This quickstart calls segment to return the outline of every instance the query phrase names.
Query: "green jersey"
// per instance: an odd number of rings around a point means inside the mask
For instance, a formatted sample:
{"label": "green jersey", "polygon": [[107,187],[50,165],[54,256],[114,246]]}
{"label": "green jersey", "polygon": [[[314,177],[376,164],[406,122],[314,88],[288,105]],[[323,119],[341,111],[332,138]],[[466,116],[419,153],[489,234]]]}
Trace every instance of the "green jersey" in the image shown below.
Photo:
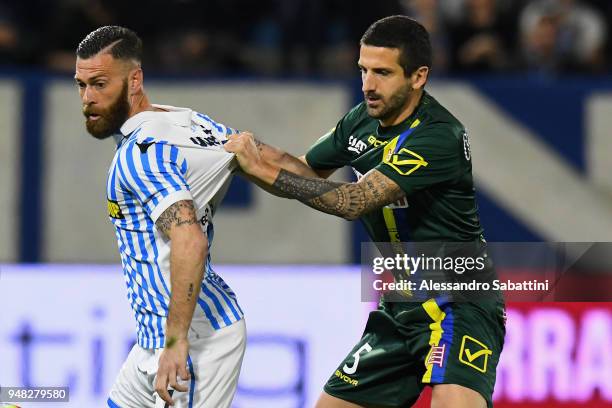
{"label": "green jersey", "polygon": [[336,127],[316,142],[307,153],[306,160],[313,169],[334,169],[349,165],[359,177],[374,169],[380,171],[399,185],[405,193],[405,199],[368,213],[361,218],[373,242],[405,242],[410,241],[465,242],[481,239],[483,231],[480,224],[475,197],[469,141],[464,126],[429,94],[424,92],[420,102],[412,115],[398,125],[387,127],[381,126],[378,120],[368,116],[364,101],[356,106],[339,121]]}

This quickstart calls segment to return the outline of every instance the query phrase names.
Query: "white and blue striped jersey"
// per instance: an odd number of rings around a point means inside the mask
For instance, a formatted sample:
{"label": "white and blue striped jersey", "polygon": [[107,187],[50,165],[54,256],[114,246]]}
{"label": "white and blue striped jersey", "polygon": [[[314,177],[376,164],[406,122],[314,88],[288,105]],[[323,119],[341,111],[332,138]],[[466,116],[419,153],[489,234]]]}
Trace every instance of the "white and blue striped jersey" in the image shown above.
{"label": "white and blue striped jersey", "polygon": [[160,105],[153,105],[165,111],[147,111],[136,114],[123,124],[116,153],[108,172],[107,193],[109,216],[115,227],[129,300],[137,322],[137,341],[140,346],[147,349],[164,347],[164,332],[170,298],[170,241],[155,227],[155,222],[168,207],[180,200],[193,200],[198,219],[208,237],[209,247],[204,276],[193,320],[204,322],[216,330],[240,320],[244,316],[233,291],[212,269],[210,251],[214,235],[212,218],[229,185],[235,164],[234,155],[225,151],[222,143],[234,130],[214,121],[207,116],[189,109]]}

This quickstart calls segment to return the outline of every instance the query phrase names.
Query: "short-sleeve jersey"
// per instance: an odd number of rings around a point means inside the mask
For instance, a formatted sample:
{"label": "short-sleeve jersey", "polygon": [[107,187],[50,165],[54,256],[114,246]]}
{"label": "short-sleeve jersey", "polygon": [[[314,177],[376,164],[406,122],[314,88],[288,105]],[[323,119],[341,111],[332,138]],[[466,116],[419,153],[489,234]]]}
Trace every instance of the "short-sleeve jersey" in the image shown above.
{"label": "short-sleeve jersey", "polygon": [[431,96],[425,91],[414,113],[401,123],[390,127],[382,127],[377,120],[368,115],[365,103],[358,104],[340,120],[335,128],[321,138],[311,147],[306,156],[307,163],[314,169],[334,169],[347,165],[352,167],[358,179],[374,168],[397,183],[405,193],[405,197],[398,202],[373,211],[360,217],[374,242],[400,242],[414,241],[463,242],[483,239],[473,185],[471,155],[468,136],[463,125]]}
{"label": "short-sleeve jersey", "polygon": [[233,290],[212,270],[210,251],[214,233],[212,218],[229,185],[235,163],[234,156],[223,149],[222,143],[234,130],[214,121],[207,116],[189,109],[154,105],[166,111],[149,111],[138,113],[126,121],[122,127],[117,150],[109,170],[107,185],[108,215],[115,227],[128,295],[137,323],[137,342],[144,348],[161,348],[165,343],[164,332],[171,292],[170,277],[170,242],[158,229],[155,224],[160,215],[173,204],[182,200],[193,200],[198,221],[209,240],[208,257],[193,319],[209,323],[212,329],[219,329],[240,320],[243,315]]}

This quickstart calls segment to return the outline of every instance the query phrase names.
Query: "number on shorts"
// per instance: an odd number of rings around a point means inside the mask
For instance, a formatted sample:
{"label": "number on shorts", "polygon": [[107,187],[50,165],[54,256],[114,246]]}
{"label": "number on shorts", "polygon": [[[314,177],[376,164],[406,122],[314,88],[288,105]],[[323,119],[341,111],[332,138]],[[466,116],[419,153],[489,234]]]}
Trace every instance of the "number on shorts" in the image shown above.
{"label": "number on shorts", "polygon": [[366,343],[358,349],[353,355],[354,359],[354,364],[350,367],[349,368],[346,364],[343,366],[343,370],[345,373],[350,375],[355,373],[357,370],[360,358],[360,356],[361,352],[365,350],[367,352],[368,352],[372,351],[372,347],[367,343]]}

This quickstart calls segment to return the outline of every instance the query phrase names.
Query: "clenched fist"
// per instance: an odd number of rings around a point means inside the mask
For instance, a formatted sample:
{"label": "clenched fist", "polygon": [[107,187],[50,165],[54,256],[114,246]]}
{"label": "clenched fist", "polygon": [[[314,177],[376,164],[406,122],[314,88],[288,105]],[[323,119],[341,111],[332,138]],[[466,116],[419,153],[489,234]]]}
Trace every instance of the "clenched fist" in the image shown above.
{"label": "clenched fist", "polygon": [[249,132],[241,132],[241,133],[228,136],[228,142],[226,142],[224,146],[226,151],[233,153],[235,153],[241,168],[246,174],[253,174],[254,170],[261,164],[261,158],[253,134]]}

